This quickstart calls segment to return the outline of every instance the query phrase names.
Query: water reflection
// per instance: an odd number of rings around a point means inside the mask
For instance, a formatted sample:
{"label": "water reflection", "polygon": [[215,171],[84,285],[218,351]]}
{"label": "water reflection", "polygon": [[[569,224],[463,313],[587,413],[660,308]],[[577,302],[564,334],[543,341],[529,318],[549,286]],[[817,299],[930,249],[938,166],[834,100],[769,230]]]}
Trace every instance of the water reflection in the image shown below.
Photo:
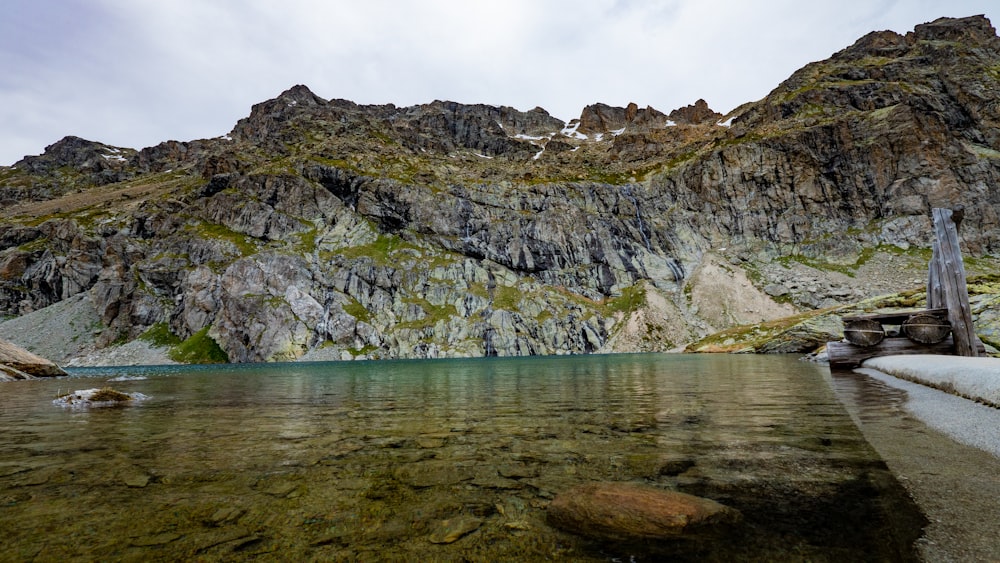
{"label": "water reflection", "polygon": [[[4,559],[18,560],[71,558],[137,560],[217,559],[314,560],[507,560],[643,558],[803,560],[906,559],[916,530],[898,530],[888,504],[899,510],[897,486],[832,395],[821,368],[782,357],[637,355],[549,358],[296,364],[141,370],[148,379],[117,382],[114,387],[153,398],[131,408],[69,412],[49,404],[57,389],[97,387],[123,370],[80,370],[77,378],[5,384],[0,424],[0,521],[6,531]],[[553,529],[545,521],[545,507],[558,492],[592,480],[634,481],[710,497],[743,511],[746,523],[726,541],[621,546],[600,544]],[[431,542],[441,524],[460,516],[471,518],[475,527],[452,544]]]}

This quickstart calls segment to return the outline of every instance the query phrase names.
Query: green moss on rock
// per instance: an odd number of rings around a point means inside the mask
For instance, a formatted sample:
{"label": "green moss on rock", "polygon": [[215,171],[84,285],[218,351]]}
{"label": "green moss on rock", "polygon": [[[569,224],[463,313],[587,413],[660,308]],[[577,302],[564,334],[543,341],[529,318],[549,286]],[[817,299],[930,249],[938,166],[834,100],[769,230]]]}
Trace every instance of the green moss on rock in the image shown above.
{"label": "green moss on rock", "polygon": [[518,288],[509,286],[497,286],[494,291],[493,300],[493,304],[494,308],[512,311],[517,311],[522,298],[522,292]]}
{"label": "green moss on rock", "polygon": [[620,297],[613,298],[607,301],[605,310],[609,313],[621,312],[627,315],[645,306],[647,297],[645,285],[640,283],[623,289]]}
{"label": "green moss on rock", "polygon": [[163,347],[174,347],[180,345],[182,340],[171,332],[167,323],[161,322],[152,326],[139,336],[140,340],[148,342],[154,346]]}
{"label": "green moss on rock", "polygon": [[344,312],[353,317],[360,322],[370,323],[371,319],[371,313],[358,301],[352,297],[351,297],[349,302],[343,305]]}
{"label": "green moss on rock", "polygon": [[190,364],[205,364],[228,363],[229,359],[225,351],[208,335],[209,327],[205,327],[174,347],[169,354],[172,359],[178,362]]}

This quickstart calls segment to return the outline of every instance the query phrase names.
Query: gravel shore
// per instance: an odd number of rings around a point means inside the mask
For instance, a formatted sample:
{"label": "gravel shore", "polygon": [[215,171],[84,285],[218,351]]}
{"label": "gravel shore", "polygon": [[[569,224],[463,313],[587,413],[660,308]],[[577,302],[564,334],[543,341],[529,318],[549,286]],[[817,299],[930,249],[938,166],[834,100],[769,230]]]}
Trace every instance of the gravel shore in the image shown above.
{"label": "gravel shore", "polygon": [[832,377],[834,389],[866,437],[921,508],[930,522],[916,547],[923,561],[1000,561],[1000,542],[996,535],[996,524],[1000,519],[1000,450],[1000,410],[954,394],[954,388],[947,393],[929,386],[964,388],[986,392],[1000,388],[1000,360],[985,358],[961,358],[945,356],[908,356],[871,359],[855,372],[835,372]]}
{"label": "gravel shore", "polygon": [[1000,409],[1000,359],[987,357],[967,357],[932,355],[907,355],[872,358],[864,362],[863,367],[873,369],[903,379],[925,385]]}

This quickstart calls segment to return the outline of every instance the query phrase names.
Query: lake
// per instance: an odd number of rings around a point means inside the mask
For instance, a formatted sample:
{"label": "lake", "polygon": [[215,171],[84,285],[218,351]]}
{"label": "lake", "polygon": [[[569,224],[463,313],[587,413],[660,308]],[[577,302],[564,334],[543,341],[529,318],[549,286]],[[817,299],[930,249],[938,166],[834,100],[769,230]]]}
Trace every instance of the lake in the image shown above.
{"label": "lake", "polygon": [[[781,561],[910,560],[923,518],[836,399],[827,368],[782,356],[642,354],[535,358],[350,362],[73,369],[71,378],[0,383],[0,526],[3,530],[2,561],[110,560],[123,561],[229,560],[300,561],[644,561],[669,557],[680,561]],[[546,507],[559,492],[590,481],[632,482],[711,498],[741,511],[744,521],[719,538],[610,544],[560,531],[547,523]],[[58,406],[51,401],[62,392],[106,386],[150,397],[127,407],[81,409]]]}

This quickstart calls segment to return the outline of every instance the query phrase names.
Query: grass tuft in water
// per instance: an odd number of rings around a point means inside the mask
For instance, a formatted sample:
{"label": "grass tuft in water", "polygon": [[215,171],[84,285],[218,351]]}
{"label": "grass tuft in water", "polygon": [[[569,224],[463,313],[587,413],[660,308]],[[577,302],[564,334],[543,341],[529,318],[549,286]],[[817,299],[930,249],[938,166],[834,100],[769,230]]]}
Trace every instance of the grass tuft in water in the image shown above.
{"label": "grass tuft in water", "polygon": [[93,394],[89,399],[93,402],[123,402],[132,400],[132,397],[125,393],[116,390],[110,387],[104,387]]}

